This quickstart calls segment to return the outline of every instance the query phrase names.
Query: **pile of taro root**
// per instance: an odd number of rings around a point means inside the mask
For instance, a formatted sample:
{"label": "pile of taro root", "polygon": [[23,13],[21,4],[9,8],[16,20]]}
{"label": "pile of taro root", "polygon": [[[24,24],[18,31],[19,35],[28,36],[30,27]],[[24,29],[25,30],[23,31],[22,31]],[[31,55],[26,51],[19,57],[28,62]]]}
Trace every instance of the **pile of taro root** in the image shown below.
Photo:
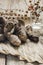
{"label": "pile of taro root", "polygon": [[39,37],[31,34],[32,30],[32,27],[30,26],[26,26],[25,28],[25,24],[24,21],[19,19],[20,20],[15,19],[12,21],[7,20],[9,21],[4,21],[6,20],[2,18],[4,17],[0,17],[0,42],[5,42],[9,41],[12,45],[16,46],[20,46],[21,44],[25,43],[28,38],[31,42],[38,43],[39,39]]}

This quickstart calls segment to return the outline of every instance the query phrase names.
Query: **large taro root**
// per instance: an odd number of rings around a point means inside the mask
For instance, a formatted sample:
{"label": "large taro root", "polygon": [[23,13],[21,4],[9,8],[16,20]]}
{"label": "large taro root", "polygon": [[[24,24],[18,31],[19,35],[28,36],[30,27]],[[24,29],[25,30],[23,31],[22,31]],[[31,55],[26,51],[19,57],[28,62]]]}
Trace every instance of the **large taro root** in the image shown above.
{"label": "large taro root", "polygon": [[5,21],[1,16],[0,18],[0,42],[4,41],[5,39],[4,35],[4,31]]}
{"label": "large taro root", "polygon": [[26,32],[24,28],[26,27],[22,26],[21,25],[21,30],[20,30],[18,35],[20,39],[22,42],[26,42],[27,38]]}
{"label": "large taro root", "polygon": [[17,35],[19,37],[21,41],[22,42],[26,42],[27,37],[25,27],[22,21],[20,19],[16,25],[15,23],[15,29],[13,34]]}
{"label": "large taro root", "polygon": [[4,32],[6,39],[8,37],[8,33],[12,34],[13,32],[13,28],[14,26],[12,22],[10,22],[6,24],[4,28]]}
{"label": "large taro root", "polygon": [[13,21],[8,21],[8,24],[7,22],[4,28],[4,33],[6,37],[8,37],[8,33],[13,34],[15,35],[14,30],[15,32],[15,25],[19,23],[18,22],[17,20]]}
{"label": "large taro root", "polygon": [[[26,28],[26,32],[29,40],[33,42],[38,43],[39,39],[39,37],[33,33],[35,32],[33,31],[31,26],[29,27],[28,25]],[[33,34],[34,34],[34,35],[33,36]]]}
{"label": "large taro root", "polygon": [[8,38],[9,42],[13,45],[15,46],[19,46],[21,43],[20,38],[19,40],[18,36],[11,34],[7,34],[9,35]]}
{"label": "large taro root", "polygon": [[21,43],[20,39],[18,37],[18,35],[17,37],[14,33],[13,35],[14,29],[15,28],[13,24],[14,23],[9,22],[11,23],[7,23],[4,30],[5,35],[7,39],[7,41],[8,39],[10,43],[15,46],[19,46]]}

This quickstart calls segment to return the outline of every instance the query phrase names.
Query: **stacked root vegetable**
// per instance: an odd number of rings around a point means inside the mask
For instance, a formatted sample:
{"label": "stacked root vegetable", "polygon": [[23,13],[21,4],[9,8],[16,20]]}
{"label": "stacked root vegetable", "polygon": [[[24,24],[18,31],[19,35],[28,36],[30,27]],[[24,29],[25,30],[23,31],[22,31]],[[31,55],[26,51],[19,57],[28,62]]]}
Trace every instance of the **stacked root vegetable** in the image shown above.
{"label": "stacked root vegetable", "polygon": [[19,19],[20,20],[15,19],[14,21],[8,21],[8,23],[6,23],[6,22],[1,16],[0,19],[0,42],[5,42],[10,41],[8,42],[15,46],[18,46],[26,42],[27,38],[28,39],[33,42],[38,43],[39,39],[38,37],[30,34],[29,32],[32,32],[32,28],[28,26],[25,27],[25,25],[24,21],[23,21]]}

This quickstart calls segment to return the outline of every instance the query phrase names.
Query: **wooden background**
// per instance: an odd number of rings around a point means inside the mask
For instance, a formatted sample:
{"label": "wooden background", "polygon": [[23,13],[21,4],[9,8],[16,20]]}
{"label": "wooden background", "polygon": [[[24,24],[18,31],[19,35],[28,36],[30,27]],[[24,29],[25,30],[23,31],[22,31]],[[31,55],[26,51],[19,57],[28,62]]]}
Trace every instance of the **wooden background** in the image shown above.
{"label": "wooden background", "polygon": [[36,62],[30,63],[25,62],[27,61],[19,61],[18,58],[13,56],[9,55],[8,56],[0,54],[0,65],[43,65],[43,64],[41,64]]}

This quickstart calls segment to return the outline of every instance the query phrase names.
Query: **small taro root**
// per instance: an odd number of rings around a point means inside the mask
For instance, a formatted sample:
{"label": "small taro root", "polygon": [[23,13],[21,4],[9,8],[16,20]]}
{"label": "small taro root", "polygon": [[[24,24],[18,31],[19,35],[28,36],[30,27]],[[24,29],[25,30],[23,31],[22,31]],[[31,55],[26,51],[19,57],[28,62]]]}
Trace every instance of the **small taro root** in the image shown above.
{"label": "small taro root", "polygon": [[38,43],[39,39],[39,37],[37,36],[32,35],[33,32],[31,31],[33,31],[31,26],[27,26],[26,28],[26,32],[29,40],[33,42]]}
{"label": "small taro root", "polygon": [[22,42],[25,42],[27,38],[26,32],[23,26],[16,28],[16,32],[15,32],[17,36],[18,34],[18,36]]}
{"label": "small taro root", "polygon": [[0,18],[0,41],[4,41],[5,37],[4,36],[4,31],[5,21],[1,16]]}
{"label": "small taro root", "polygon": [[5,21],[1,16],[0,18],[0,34],[4,33],[4,31]]}
{"label": "small taro root", "polygon": [[38,43],[39,39],[39,37],[31,35],[28,35],[29,40],[33,42]]}
{"label": "small taro root", "polygon": [[9,23],[6,25],[7,31],[8,32],[10,32],[11,31],[13,27],[13,23],[9,22],[11,23]]}
{"label": "small taro root", "polygon": [[20,39],[22,42],[26,42],[27,38],[26,33],[23,31],[18,35]]}
{"label": "small taro root", "polygon": [[4,34],[0,34],[0,42],[4,42],[5,40]]}
{"label": "small taro root", "polygon": [[30,33],[31,36],[32,32],[32,27],[28,25],[27,27],[26,25],[26,32],[29,36]]}
{"label": "small taro root", "polygon": [[14,35],[11,34],[9,38],[10,43],[15,46],[19,46],[21,43],[20,38],[19,40],[18,36]]}
{"label": "small taro root", "polygon": [[24,25],[26,25],[24,23],[19,20],[18,21],[20,22],[15,25],[14,35],[15,34],[19,37],[22,42],[25,42],[27,38],[25,27]]}

